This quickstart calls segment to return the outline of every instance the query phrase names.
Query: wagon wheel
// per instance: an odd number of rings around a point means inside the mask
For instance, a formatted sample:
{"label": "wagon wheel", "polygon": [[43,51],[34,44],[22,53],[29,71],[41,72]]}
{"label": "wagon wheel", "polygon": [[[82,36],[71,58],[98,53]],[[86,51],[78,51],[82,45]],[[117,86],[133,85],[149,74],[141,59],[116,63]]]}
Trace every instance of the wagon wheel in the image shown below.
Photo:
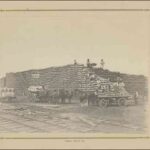
{"label": "wagon wheel", "polygon": [[101,107],[107,107],[109,103],[110,102],[106,99],[101,99],[98,101],[98,105]]}
{"label": "wagon wheel", "polygon": [[125,99],[124,98],[120,98],[118,101],[118,105],[120,106],[124,106],[125,104]]}

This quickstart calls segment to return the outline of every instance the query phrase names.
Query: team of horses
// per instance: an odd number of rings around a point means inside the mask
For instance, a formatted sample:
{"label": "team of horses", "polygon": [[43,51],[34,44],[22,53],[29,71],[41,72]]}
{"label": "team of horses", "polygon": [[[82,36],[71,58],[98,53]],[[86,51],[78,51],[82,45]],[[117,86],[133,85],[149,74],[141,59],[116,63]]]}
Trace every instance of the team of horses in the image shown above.
{"label": "team of horses", "polygon": [[72,91],[61,89],[63,90],[57,90],[49,91],[51,90],[47,91],[38,91],[36,94],[36,98],[37,98],[39,102],[45,102],[56,103],[54,104],[59,103],[67,103],[65,102],[71,103],[72,97],[73,97],[73,93]]}
{"label": "team of horses", "polygon": [[61,104],[68,103],[72,103],[73,96],[74,97],[75,97],[79,99],[81,103],[84,101],[88,100],[89,103],[94,102],[97,98],[95,94],[94,93],[90,93],[90,94],[86,92],[81,91],[77,90],[79,91],[73,91],[62,89],[58,89],[60,90],[54,90],[50,91],[49,89],[49,91],[45,90],[37,92],[36,93],[36,97],[39,102],[46,102],[58,104],[59,103],[63,103]]}

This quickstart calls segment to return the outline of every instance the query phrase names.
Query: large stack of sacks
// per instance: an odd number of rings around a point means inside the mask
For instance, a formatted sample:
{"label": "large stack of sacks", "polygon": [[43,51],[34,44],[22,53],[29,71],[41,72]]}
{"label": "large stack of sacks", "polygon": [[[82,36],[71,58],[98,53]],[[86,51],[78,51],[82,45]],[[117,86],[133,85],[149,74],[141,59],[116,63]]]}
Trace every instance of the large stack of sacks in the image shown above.
{"label": "large stack of sacks", "polygon": [[82,64],[70,64],[72,65],[68,65],[59,67],[54,67],[38,70],[32,70],[21,72],[15,73],[8,75],[6,75],[6,87],[10,87],[15,89],[17,95],[27,95],[29,91],[28,90],[29,87],[32,86],[43,86],[48,89],[51,90],[55,89],[59,89],[63,88],[73,90],[77,89],[83,91],[94,91],[98,87],[100,83],[104,81],[106,82],[106,79],[101,78],[92,72],[90,68],[86,67]]}
{"label": "large stack of sacks", "polygon": [[68,89],[79,89],[80,85],[78,84],[80,84],[78,78],[78,71],[79,73],[82,69],[83,65],[67,65],[67,66],[52,68],[51,69],[48,74],[44,74],[43,80],[47,80],[42,82],[44,83],[43,84],[47,86],[47,88],[52,89],[59,89],[63,88]]}
{"label": "large stack of sacks", "polygon": [[[16,95],[22,96],[26,95],[28,91],[27,90],[27,89],[29,85],[28,76],[23,72],[19,72],[15,74],[15,82],[13,86],[13,87],[15,90]],[[7,87],[10,87],[8,85],[7,83]],[[7,78],[6,79],[7,81]]]}

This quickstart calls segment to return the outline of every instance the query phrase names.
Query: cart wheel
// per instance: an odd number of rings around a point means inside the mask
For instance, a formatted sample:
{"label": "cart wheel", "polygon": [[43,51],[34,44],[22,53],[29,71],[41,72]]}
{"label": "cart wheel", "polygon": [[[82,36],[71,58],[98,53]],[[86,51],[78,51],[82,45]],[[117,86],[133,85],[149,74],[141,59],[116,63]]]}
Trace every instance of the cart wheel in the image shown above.
{"label": "cart wheel", "polygon": [[107,107],[109,103],[109,100],[105,99],[101,99],[98,101],[98,105],[101,107]]}
{"label": "cart wheel", "polygon": [[126,99],[122,98],[118,100],[118,105],[120,106],[124,106],[125,104],[125,100]]}

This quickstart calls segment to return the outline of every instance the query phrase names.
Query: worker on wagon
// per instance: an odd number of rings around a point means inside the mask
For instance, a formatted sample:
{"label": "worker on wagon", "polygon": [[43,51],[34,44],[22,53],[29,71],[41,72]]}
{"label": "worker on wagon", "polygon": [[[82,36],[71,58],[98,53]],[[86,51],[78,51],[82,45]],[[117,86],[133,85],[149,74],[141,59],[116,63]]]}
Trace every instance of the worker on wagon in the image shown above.
{"label": "worker on wagon", "polygon": [[139,95],[137,91],[136,90],[134,97],[135,105],[139,104],[138,103],[138,99]]}
{"label": "worker on wagon", "polygon": [[98,95],[98,91],[97,89],[94,93],[95,97],[96,96]]}

